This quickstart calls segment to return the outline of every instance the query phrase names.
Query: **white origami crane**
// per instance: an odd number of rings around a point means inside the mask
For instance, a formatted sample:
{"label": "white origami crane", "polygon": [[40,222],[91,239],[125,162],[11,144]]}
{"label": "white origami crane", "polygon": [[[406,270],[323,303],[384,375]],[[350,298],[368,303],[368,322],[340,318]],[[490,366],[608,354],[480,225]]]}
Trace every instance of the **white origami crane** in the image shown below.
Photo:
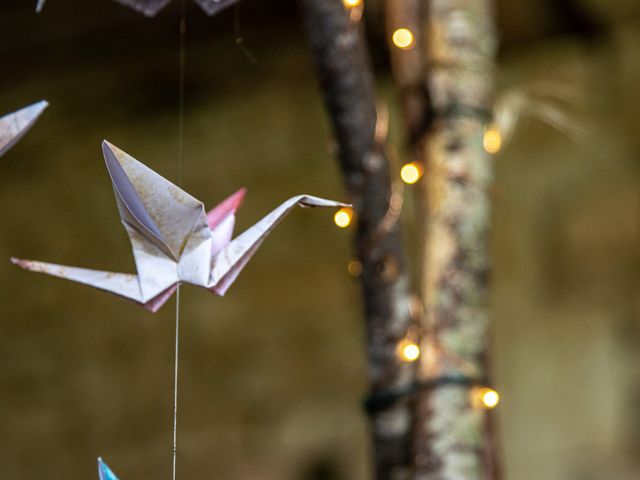
{"label": "white origami crane", "polygon": [[11,147],[20,140],[35,123],[44,110],[49,105],[45,100],[4,116],[0,118],[0,157],[6,153]]}
{"label": "white origami crane", "polygon": [[25,269],[64,278],[95,287],[129,299],[155,313],[175,291],[179,283],[188,283],[205,288],[219,295],[223,295],[270,232],[297,205],[304,207],[340,207],[346,204],[306,195],[301,195],[290,198],[232,241],[235,213],[245,194],[244,189],[239,190],[206,214],[203,204],[123,151],[105,141],[102,146],[106,164],[113,186],[121,220],[130,239],[138,274],[113,273],[12,258],[13,263]]}

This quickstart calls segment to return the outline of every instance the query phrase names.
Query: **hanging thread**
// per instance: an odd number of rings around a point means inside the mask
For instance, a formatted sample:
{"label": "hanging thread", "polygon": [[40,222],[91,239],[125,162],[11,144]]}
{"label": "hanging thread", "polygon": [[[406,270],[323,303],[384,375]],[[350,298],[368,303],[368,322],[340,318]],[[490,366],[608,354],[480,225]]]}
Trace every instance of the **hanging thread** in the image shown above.
{"label": "hanging thread", "polygon": [[[178,134],[178,173],[177,177],[178,185],[182,184],[182,170],[184,135],[184,113],[185,81],[186,59],[186,4],[185,0],[180,0],[179,45],[179,111]],[[179,358],[179,337],[180,315],[180,283],[178,283],[176,290],[175,333],[174,381],[173,431],[172,466],[172,480],[176,480],[177,440],[178,386]]]}

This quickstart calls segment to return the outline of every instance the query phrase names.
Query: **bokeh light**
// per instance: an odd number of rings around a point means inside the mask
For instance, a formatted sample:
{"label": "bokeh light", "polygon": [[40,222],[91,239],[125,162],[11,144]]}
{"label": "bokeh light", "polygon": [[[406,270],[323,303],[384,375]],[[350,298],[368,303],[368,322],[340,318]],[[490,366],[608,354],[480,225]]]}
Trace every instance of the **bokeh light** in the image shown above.
{"label": "bokeh light", "polygon": [[404,28],[398,28],[393,32],[392,39],[394,45],[399,48],[404,50],[408,50],[414,47],[414,36],[410,29]]}
{"label": "bokeh light", "polygon": [[337,211],[334,216],[334,222],[338,227],[343,228],[347,228],[351,223],[353,215],[353,209],[346,207]]}
{"label": "bokeh light", "polygon": [[417,360],[420,356],[420,349],[418,345],[413,341],[408,339],[404,339],[399,342],[397,349],[398,354],[401,360],[407,362],[413,362]]}
{"label": "bokeh light", "polygon": [[417,162],[412,162],[404,165],[401,169],[400,175],[402,180],[407,184],[415,184],[422,176],[423,170],[422,165]]}
{"label": "bokeh light", "polygon": [[500,396],[498,392],[493,389],[489,387],[481,387],[476,389],[472,393],[473,397],[473,403],[477,408],[488,409],[493,409],[499,404],[500,400]]}
{"label": "bokeh light", "polygon": [[502,146],[502,137],[498,128],[494,125],[490,125],[484,130],[483,143],[484,149],[491,154],[495,154],[499,152]]}
{"label": "bokeh light", "polygon": [[361,6],[363,2],[362,0],[343,0],[343,4],[345,7],[350,9],[353,8]]}

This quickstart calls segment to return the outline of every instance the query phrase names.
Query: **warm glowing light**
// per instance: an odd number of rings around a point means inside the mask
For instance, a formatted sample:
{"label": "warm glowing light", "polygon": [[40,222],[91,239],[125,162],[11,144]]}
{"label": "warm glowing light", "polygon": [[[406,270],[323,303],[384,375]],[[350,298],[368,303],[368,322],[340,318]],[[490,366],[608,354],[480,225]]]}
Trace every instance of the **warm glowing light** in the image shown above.
{"label": "warm glowing light", "polygon": [[407,184],[414,184],[421,178],[423,171],[422,167],[419,163],[415,162],[411,162],[404,165],[401,169],[400,175],[402,180]]}
{"label": "warm glowing light", "polygon": [[343,0],[343,5],[347,8],[352,8],[359,7],[361,4],[362,6],[362,0]]}
{"label": "warm glowing light", "polygon": [[394,31],[392,37],[393,44],[397,47],[401,49],[406,50],[413,48],[414,44],[414,36],[410,29],[404,28],[399,28]]}
{"label": "warm glowing light", "polygon": [[398,345],[397,349],[400,359],[406,362],[414,362],[419,358],[420,354],[420,349],[418,345],[414,342],[408,339],[403,339]]}
{"label": "warm glowing light", "polygon": [[341,228],[345,228],[349,226],[352,220],[353,212],[351,208],[341,208],[334,216],[334,221],[337,226]]}
{"label": "warm glowing light", "polygon": [[352,276],[357,277],[362,273],[362,263],[356,259],[352,260],[348,263],[347,268],[348,273]]}
{"label": "warm glowing light", "polygon": [[484,130],[483,144],[484,148],[488,153],[493,154],[497,153],[500,151],[502,144],[502,137],[498,128],[494,125],[490,125]]}
{"label": "warm glowing light", "polygon": [[495,408],[498,404],[500,400],[499,393],[491,388],[487,387],[481,387],[476,390],[474,396],[476,400],[476,404],[481,408],[487,409],[491,409]]}

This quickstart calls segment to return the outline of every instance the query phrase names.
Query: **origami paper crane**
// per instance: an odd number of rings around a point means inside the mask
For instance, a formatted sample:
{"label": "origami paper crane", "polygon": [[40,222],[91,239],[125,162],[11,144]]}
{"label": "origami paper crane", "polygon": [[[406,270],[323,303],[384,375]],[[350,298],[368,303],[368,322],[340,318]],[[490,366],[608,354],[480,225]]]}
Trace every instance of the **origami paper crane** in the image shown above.
{"label": "origami paper crane", "polygon": [[44,7],[46,2],[46,0],[38,0],[36,7],[36,13],[40,13]]}
{"label": "origami paper crane", "polygon": [[[117,2],[134,9],[142,13],[146,16],[151,17],[155,16],[159,11],[167,6],[172,0],[116,0]],[[195,0],[198,5],[211,17],[220,11],[230,6],[239,2],[239,0]]]}
{"label": "origami paper crane", "polygon": [[0,157],[6,153],[11,147],[20,140],[35,123],[44,110],[49,105],[45,100],[4,116],[0,118]]}
{"label": "origami paper crane", "polygon": [[98,466],[99,480],[119,480],[116,476],[107,465],[107,464],[103,462],[102,458],[98,458]]}
{"label": "origami paper crane", "polygon": [[244,198],[245,189],[239,190],[206,214],[203,204],[123,151],[105,141],[102,146],[107,169],[111,179],[121,220],[130,239],[138,275],[99,271],[12,258],[11,262],[25,269],[71,280],[113,293],[137,303],[154,313],[170,298],[180,283],[188,283],[205,288],[219,295],[224,294],[271,231],[295,206],[308,207],[342,207],[346,204],[307,195],[298,195],[287,200],[232,241],[235,213]]}

